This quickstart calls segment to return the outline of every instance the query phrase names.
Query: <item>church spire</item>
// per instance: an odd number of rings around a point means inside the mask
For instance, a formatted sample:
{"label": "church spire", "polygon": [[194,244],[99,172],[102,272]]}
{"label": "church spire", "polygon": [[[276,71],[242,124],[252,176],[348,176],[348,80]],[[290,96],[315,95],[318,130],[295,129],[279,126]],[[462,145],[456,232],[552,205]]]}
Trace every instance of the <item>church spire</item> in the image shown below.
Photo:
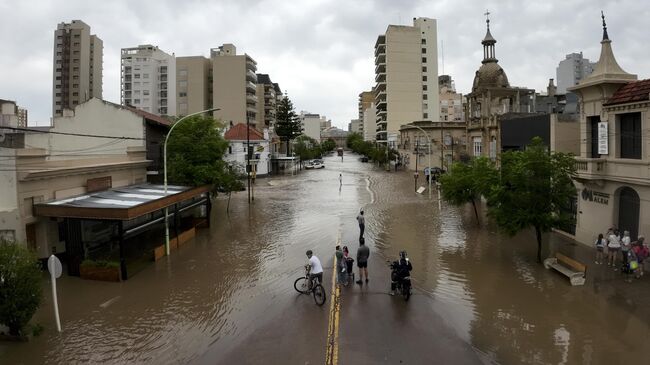
{"label": "church spire", "polygon": [[487,9],[485,14],[486,18],[486,23],[487,31],[485,36],[481,43],[483,44],[484,48],[484,58],[482,62],[483,64],[491,62],[498,62],[495,56],[495,47],[496,39],[491,35],[490,28],[490,21],[489,17],[490,13]]}
{"label": "church spire", "polygon": [[603,29],[603,41],[605,40],[609,40],[608,34],[607,32],[607,28],[604,15],[604,13],[601,9],[601,14]]}

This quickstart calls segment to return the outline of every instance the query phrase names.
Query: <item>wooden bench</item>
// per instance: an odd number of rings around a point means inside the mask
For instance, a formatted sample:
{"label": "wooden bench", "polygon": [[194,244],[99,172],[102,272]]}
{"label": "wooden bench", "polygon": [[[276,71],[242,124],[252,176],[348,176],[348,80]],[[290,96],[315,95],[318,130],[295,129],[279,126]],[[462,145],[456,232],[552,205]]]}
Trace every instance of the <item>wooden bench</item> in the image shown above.
{"label": "wooden bench", "polygon": [[544,265],[546,269],[553,268],[566,276],[570,279],[571,285],[575,286],[578,285],[585,285],[587,266],[560,253],[556,253],[555,257],[551,257],[544,260]]}

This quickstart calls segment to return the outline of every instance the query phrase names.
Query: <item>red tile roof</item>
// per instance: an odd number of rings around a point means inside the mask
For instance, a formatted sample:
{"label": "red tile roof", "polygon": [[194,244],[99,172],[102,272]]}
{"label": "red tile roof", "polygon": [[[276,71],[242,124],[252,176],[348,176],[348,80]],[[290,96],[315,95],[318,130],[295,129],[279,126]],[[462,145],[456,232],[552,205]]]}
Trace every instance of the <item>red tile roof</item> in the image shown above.
{"label": "red tile roof", "polygon": [[650,100],[650,79],[634,81],[624,85],[613,94],[603,105],[611,105],[629,103]]}
{"label": "red tile roof", "polygon": [[[246,123],[238,123],[233,126],[225,132],[224,138],[227,140],[236,140],[240,141],[247,140]],[[249,127],[250,131],[250,140],[264,140],[264,135],[253,127]]]}
{"label": "red tile roof", "polygon": [[139,115],[149,121],[151,121],[164,126],[170,126],[172,123],[172,121],[160,116],[129,106],[126,106],[126,108]]}

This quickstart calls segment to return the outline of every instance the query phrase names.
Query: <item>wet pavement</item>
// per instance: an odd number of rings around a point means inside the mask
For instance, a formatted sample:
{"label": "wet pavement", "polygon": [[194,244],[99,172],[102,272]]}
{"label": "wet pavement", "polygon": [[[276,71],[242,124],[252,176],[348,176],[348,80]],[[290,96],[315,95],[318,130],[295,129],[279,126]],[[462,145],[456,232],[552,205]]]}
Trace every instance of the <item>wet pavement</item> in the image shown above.
{"label": "wet pavement", "polygon": [[[545,235],[546,252],[559,250],[589,265],[587,284],[571,288],[567,279],[535,262],[534,234],[526,231],[512,238],[500,235],[484,218],[478,226],[470,207],[456,208],[414,193],[412,175],[406,172],[383,172],[346,154],[343,162],[334,157],[325,159],[326,169],[303,171],[298,175],[257,180],[254,205],[248,206],[246,192],[233,195],[230,214],[225,213],[225,200],[219,199],[214,206],[211,229],[200,230],[195,240],[122,283],[102,283],[64,276],[58,283],[63,333],[56,333],[46,278],[45,301],[33,320],[45,326],[44,334],[27,343],[0,343],[0,364],[80,363],[323,364],[334,349],[339,364],[411,363],[602,364],[640,362],[650,344],[650,277],[625,283],[621,274],[601,265],[593,265],[592,251],[557,234]],[[338,306],[332,306],[333,247],[338,240],[355,252],[358,245],[358,228],[355,217],[361,206],[366,211],[366,242],[371,250],[368,285],[341,287]],[[294,292],[293,281],[302,274],[306,249],[312,249],[325,266],[324,286],[329,296],[324,306],[318,308],[311,297]],[[399,251],[406,249],[413,264],[414,294],[409,302],[389,295],[389,269],[385,260],[396,258]],[[343,174],[343,184],[339,186],[338,175]]]}

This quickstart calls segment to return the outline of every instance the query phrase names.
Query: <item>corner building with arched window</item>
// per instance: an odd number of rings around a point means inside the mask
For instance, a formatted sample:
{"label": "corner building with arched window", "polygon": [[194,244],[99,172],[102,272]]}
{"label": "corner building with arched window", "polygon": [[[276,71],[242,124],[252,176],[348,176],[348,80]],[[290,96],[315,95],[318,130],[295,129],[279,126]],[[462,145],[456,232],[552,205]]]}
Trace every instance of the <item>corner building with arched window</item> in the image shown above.
{"label": "corner building with arched window", "polygon": [[628,230],[634,241],[640,234],[650,235],[650,140],[647,135],[650,128],[650,80],[637,80],[637,76],[624,71],[616,61],[603,16],[603,38],[601,42],[601,54],[592,74],[577,85],[567,89],[579,95],[580,101],[580,145],[580,156],[576,158],[577,175],[574,181],[577,189],[576,239],[584,243],[591,244],[600,232],[605,234],[609,227],[616,227],[621,231]]}

